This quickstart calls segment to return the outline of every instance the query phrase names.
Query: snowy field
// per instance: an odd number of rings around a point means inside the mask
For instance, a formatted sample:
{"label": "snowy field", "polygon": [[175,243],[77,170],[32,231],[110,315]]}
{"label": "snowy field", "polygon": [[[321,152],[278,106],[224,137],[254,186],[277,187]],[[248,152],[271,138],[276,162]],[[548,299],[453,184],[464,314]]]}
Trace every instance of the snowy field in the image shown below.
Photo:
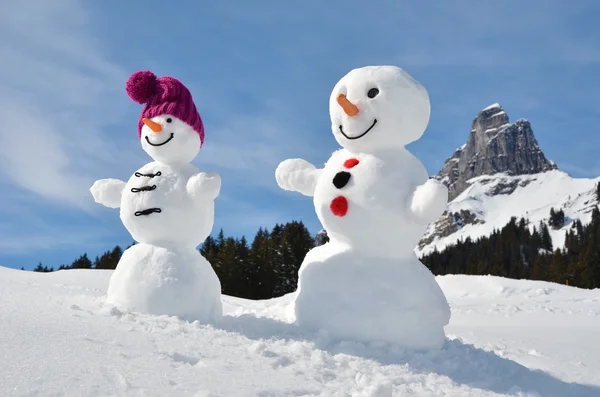
{"label": "snowy field", "polygon": [[378,397],[405,396],[600,396],[600,290],[590,291],[541,282],[507,280],[495,277],[445,276],[437,278],[452,307],[452,320],[447,329],[449,340],[442,351],[425,353],[411,352],[385,345],[333,341],[325,334],[306,333],[290,324],[289,296],[268,301],[253,301],[224,297],[225,318],[218,327],[183,322],[175,318],[122,312],[104,304],[103,297],[112,271],[92,270],[72,270],[43,274],[0,268],[0,396],[189,396],[204,397],[365,396]]}

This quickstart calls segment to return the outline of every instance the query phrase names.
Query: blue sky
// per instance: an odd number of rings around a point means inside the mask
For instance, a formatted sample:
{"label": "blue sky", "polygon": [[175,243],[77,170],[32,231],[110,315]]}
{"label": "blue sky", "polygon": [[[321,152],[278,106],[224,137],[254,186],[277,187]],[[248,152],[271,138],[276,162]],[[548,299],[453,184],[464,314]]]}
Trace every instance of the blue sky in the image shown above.
{"label": "blue sky", "polygon": [[600,6],[596,0],[569,2],[558,0],[484,2],[478,1],[288,1],[165,2],[160,1],[2,0],[0,10],[0,265],[31,268],[41,261],[50,267],[68,263],[85,251],[92,257],[118,244],[127,245],[133,241],[119,220],[118,211],[95,204],[88,190],[95,179],[110,177],[126,180],[139,167],[150,160],[140,147],[135,127],[141,108],[126,96],[123,85],[130,74],[142,68],[181,79],[191,90],[206,127],[206,142],[195,163],[201,169],[222,174],[223,190],[216,203],[215,231],[222,227],[227,234],[252,236],[260,226],[271,227],[275,224],[301,218],[314,233],[320,229],[310,198],[278,189],[273,170],[285,158],[302,157],[320,166],[337,147],[330,130],[328,99],[334,84],[353,67],[391,63],[405,69],[428,89],[432,105],[431,122],[423,138],[409,147],[434,175],[454,150],[466,141],[471,121],[479,110],[496,101],[502,104],[512,120],[528,118],[545,153],[565,171],[576,177],[600,176]]}

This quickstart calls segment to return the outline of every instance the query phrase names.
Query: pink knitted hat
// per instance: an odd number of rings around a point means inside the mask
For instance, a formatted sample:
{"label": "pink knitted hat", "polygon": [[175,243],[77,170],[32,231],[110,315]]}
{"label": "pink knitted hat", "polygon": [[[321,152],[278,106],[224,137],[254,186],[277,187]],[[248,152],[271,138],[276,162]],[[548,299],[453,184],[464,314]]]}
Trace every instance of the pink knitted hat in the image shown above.
{"label": "pink knitted hat", "polygon": [[172,77],[164,77],[158,78],[155,74],[150,71],[138,71],[130,76],[126,84],[126,91],[129,97],[134,101],[144,105],[138,123],[138,137],[141,138],[141,130],[144,124],[141,119],[146,118],[150,119],[157,116],[167,114],[178,118],[192,127],[200,136],[201,146],[204,140],[204,128],[202,120],[197,110],[190,92],[180,81]]}

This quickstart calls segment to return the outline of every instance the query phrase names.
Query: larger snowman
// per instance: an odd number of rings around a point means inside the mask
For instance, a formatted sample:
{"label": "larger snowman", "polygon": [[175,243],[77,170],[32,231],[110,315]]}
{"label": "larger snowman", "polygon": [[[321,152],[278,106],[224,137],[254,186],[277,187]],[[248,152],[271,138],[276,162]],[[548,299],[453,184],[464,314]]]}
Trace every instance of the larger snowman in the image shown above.
{"label": "larger snowman", "polygon": [[197,320],[207,323],[217,322],[222,317],[221,285],[209,262],[195,249],[211,232],[214,219],[214,201],[220,192],[221,180],[218,174],[199,171],[191,162],[199,152],[204,139],[204,127],[189,90],[177,79],[170,77],[157,78],[151,71],[142,71],[133,74],[126,83],[126,90],[131,99],[144,105],[138,124],[138,134],[143,150],[154,160],[138,169],[126,182],[115,179],[97,180],[90,189],[95,201],[111,208],[120,208],[120,218],[134,239],[140,243],[126,249],[111,278],[107,293],[107,303],[128,309],[159,315],[163,314],[177,316],[186,320]]}
{"label": "larger snowman", "polygon": [[281,188],[314,197],[316,213],[331,241],[313,249],[307,254],[299,272],[299,282],[294,307],[297,325],[311,329],[327,331],[333,338],[357,340],[362,342],[383,341],[414,349],[440,348],[445,342],[444,326],[449,323],[450,313],[447,301],[433,275],[416,257],[414,249],[429,224],[442,214],[447,203],[448,192],[444,185],[429,178],[423,164],[404,147],[421,137],[429,121],[430,103],[426,90],[402,69],[392,66],[372,66],[352,70],[336,84],[330,98],[330,113],[334,137],[343,148],[333,153],[322,170],[301,159],[290,159],[281,163],[276,171],[276,179]]}

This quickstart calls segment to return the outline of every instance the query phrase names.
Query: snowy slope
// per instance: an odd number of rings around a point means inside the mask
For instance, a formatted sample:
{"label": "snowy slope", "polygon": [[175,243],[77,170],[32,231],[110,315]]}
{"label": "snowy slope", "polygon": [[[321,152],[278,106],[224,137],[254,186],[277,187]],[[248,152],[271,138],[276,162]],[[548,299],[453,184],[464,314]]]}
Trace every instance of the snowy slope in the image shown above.
{"label": "snowy slope", "polygon": [[600,396],[600,290],[583,290],[549,283],[469,276],[445,276],[437,278],[452,306],[453,317],[447,331],[451,338],[441,352],[415,353],[376,343],[368,345],[330,340],[325,334],[311,334],[292,326],[288,306],[292,296],[266,301],[253,301],[224,297],[226,315],[218,328],[183,322],[171,317],[119,312],[104,304],[104,297],[111,271],[91,270],[72,270],[43,274],[0,268],[0,396],[262,396],[364,396],[379,397],[402,396]]}
{"label": "snowy slope", "polygon": [[519,218],[523,217],[529,220],[531,229],[538,226],[541,220],[548,224],[550,208],[561,209],[565,212],[565,226],[559,230],[550,229],[555,248],[564,246],[564,239],[566,232],[572,225],[573,220],[579,219],[585,224],[590,221],[592,207],[598,204],[595,195],[595,188],[600,179],[574,178],[559,170],[553,170],[547,172],[529,175],[510,176],[505,174],[498,174],[474,178],[469,181],[470,186],[450,203],[447,210],[450,214],[465,210],[471,213],[476,221],[466,224],[457,223],[445,216],[431,225],[417,250],[418,255],[427,254],[435,248],[439,250],[469,236],[474,239],[491,234],[495,228],[499,229],[506,225],[513,216]]}

